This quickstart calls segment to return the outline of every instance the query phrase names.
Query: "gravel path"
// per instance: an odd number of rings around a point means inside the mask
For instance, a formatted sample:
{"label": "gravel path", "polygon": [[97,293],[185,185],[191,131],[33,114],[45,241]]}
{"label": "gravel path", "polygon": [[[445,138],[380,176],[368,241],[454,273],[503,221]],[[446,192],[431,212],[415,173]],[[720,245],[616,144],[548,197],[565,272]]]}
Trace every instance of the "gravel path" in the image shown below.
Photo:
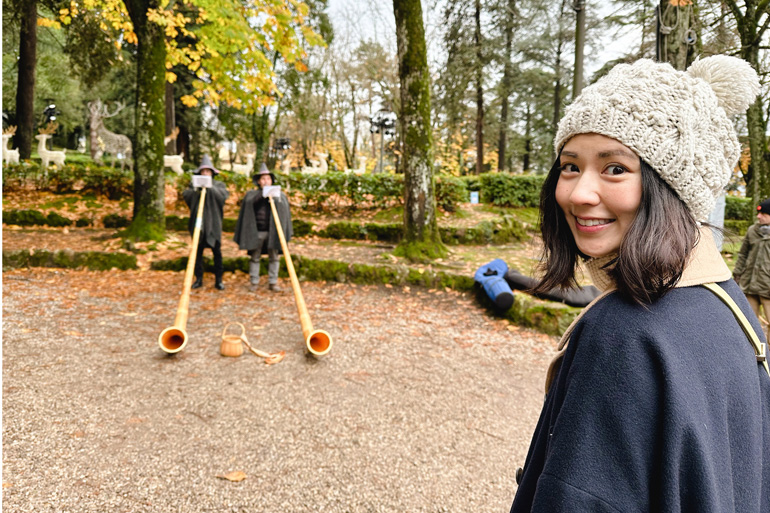
{"label": "gravel path", "polygon": [[[246,292],[246,274],[226,274],[227,291],[214,291],[207,273],[205,287],[192,292],[188,328],[190,343],[178,356],[167,356],[156,346],[158,333],[173,322],[182,282],[182,272],[100,272],[35,269],[11,271],[3,274],[3,507],[9,512],[505,512],[515,494],[515,470],[521,464],[540,409],[545,368],[557,340],[489,317],[469,293],[316,282],[303,283],[302,290],[315,326],[331,333],[335,342],[330,354],[317,359],[306,357],[293,295],[286,281],[283,293]],[[286,359],[273,366],[248,353],[235,359],[219,356],[220,335],[227,321],[243,322],[252,345],[267,351],[286,350]],[[237,471],[246,475],[237,483],[217,477]]]}

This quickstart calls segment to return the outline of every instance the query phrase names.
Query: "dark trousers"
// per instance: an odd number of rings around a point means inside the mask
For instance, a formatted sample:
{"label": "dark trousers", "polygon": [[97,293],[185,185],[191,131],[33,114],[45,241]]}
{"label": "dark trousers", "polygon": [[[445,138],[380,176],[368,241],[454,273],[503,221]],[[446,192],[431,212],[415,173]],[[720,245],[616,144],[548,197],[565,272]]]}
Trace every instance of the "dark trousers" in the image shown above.
{"label": "dark trousers", "polygon": [[196,279],[202,279],[204,271],[203,252],[205,248],[211,248],[214,260],[214,272],[217,283],[222,280],[223,272],[223,266],[221,248],[221,241],[217,240],[213,247],[209,245],[204,239],[200,239],[198,244],[196,262],[194,272]]}

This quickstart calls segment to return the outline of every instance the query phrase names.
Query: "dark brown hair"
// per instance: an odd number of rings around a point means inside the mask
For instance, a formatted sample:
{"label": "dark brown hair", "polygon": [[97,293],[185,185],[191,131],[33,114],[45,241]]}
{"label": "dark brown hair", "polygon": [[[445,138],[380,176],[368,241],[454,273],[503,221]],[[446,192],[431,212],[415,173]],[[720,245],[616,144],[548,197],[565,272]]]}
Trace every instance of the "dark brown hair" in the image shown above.
{"label": "dark brown hair", "polygon": [[[698,225],[686,206],[650,165],[641,160],[642,194],[639,209],[620,245],[617,258],[607,265],[608,272],[613,279],[619,293],[626,298],[639,304],[650,304],[661,297],[677,284],[699,236]],[[532,292],[543,293],[555,288],[569,288],[577,286],[575,275],[580,260],[589,258],[580,252],[562,210],[556,201],[555,193],[560,174],[560,159],[556,159],[544,183],[540,203],[540,224],[544,247],[540,268],[544,273],[543,279]]]}

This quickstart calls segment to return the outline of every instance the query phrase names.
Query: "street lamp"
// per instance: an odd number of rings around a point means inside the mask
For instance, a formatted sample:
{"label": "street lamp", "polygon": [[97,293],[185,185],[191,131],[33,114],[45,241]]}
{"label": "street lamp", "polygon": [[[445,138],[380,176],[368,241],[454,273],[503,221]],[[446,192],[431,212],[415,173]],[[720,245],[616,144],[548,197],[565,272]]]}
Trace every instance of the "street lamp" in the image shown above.
{"label": "street lamp", "polygon": [[[53,103],[53,99],[46,98],[47,105],[43,112],[43,124],[46,125],[49,123],[56,121],[57,117],[60,113],[56,108],[56,105]],[[50,139],[51,148],[53,148],[53,138]]]}
{"label": "street lamp", "polygon": [[383,166],[384,136],[388,135],[392,136],[395,135],[395,127],[396,117],[395,113],[385,109],[382,109],[370,117],[370,121],[371,125],[370,130],[371,134],[379,133],[381,143],[378,170],[377,172],[383,172]]}

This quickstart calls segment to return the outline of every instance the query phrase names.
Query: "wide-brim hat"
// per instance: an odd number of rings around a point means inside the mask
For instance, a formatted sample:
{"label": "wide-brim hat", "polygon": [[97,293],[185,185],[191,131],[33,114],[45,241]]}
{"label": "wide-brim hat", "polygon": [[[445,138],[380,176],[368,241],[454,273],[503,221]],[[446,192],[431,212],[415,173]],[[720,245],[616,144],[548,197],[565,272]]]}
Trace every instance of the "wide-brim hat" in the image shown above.
{"label": "wide-brim hat", "polygon": [[273,185],[276,185],[276,178],[274,174],[270,172],[265,163],[263,162],[260,167],[259,171],[252,175],[253,184],[258,185],[259,178],[263,175],[270,175]]}
{"label": "wide-brim hat", "polygon": [[195,171],[194,174],[200,174],[203,169],[211,169],[214,175],[218,174],[221,172],[215,168],[209,155],[203,155],[201,163]]}

